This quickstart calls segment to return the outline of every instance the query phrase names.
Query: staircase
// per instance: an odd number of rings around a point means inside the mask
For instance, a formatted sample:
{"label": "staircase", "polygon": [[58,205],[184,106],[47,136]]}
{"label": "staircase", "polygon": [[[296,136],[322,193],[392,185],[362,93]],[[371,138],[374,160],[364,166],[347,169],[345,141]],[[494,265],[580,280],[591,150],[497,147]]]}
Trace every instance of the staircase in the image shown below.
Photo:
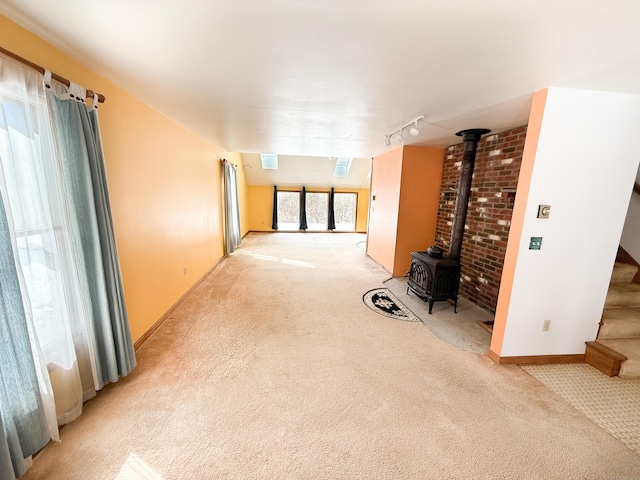
{"label": "staircase", "polygon": [[640,377],[640,283],[633,283],[634,277],[638,271],[638,266],[616,262],[614,267],[597,338],[595,342],[587,342],[585,362],[611,376],[629,377]]}

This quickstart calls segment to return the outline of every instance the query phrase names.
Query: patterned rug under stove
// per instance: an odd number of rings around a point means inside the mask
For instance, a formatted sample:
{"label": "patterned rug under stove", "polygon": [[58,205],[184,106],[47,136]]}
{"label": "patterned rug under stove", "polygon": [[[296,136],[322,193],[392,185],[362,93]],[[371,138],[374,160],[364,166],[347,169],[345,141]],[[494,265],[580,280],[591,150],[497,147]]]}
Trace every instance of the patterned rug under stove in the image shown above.
{"label": "patterned rug under stove", "polygon": [[377,313],[386,317],[404,321],[417,322],[421,321],[406,306],[399,301],[397,297],[386,288],[377,288],[368,291],[363,296],[363,302],[370,308]]}

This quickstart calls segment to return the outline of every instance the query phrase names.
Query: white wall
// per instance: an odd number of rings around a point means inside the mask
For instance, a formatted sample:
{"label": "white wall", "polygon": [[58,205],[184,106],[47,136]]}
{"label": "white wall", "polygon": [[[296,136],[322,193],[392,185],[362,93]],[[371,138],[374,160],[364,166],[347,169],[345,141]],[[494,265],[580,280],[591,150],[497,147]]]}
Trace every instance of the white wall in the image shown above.
{"label": "white wall", "polygon": [[[520,242],[500,357],[584,353],[584,342],[595,338],[639,160],[636,136],[640,130],[640,96],[580,90],[549,88],[530,183],[521,238],[509,238],[509,242]],[[538,204],[551,204],[550,218],[545,220],[536,218]],[[528,250],[530,236],[543,236],[541,251]],[[543,331],[544,320],[551,320],[549,331]]]}
{"label": "white wall", "polygon": [[[640,195],[634,193],[631,197],[629,206],[620,243],[624,250],[632,256],[636,261],[640,263]],[[640,184],[640,169],[636,176],[636,182]]]}

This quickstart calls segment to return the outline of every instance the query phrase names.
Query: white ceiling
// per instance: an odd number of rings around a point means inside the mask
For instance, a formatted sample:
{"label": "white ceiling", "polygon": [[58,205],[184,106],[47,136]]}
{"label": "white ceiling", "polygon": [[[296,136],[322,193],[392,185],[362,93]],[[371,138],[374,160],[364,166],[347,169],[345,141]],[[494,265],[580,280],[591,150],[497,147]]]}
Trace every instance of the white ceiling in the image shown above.
{"label": "white ceiling", "polygon": [[280,187],[298,187],[302,185],[309,187],[325,187],[330,186],[344,188],[369,188],[370,182],[369,175],[372,161],[368,158],[354,158],[349,173],[347,177],[333,177],[336,160],[329,157],[278,155],[278,170],[264,170],[261,166],[261,154],[249,153],[243,153],[242,157],[244,166],[245,177],[249,185],[276,185]]}
{"label": "white ceiling", "polygon": [[530,2],[510,0],[217,0],[0,0],[1,12],[139,98],[226,151],[320,157],[343,156],[370,158],[398,145],[384,146],[384,135],[424,114],[419,137],[409,137],[406,143],[443,146],[460,142],[455,131],[478,126],[498,131],[527,123],[531,92],[550,86],[581,88],[640,94],[640,0],[538,0]]}

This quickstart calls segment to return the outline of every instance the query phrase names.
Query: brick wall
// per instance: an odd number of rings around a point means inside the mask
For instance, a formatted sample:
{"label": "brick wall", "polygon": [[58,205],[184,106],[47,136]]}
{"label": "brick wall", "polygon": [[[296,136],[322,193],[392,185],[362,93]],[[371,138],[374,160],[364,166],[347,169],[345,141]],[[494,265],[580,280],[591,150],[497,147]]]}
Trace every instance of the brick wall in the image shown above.
{"label": "brick wall", "polygon": [[[487,309],[495,312],[512,212],[526,134],[526,126],[486,136],[478,143],[468,211],[461,253],[462,275],[460,286],[460,295]],[[445,148],[444,165],[436,234],[436,244],[448,251],[457,189],[463,155],[463,143]]]}

